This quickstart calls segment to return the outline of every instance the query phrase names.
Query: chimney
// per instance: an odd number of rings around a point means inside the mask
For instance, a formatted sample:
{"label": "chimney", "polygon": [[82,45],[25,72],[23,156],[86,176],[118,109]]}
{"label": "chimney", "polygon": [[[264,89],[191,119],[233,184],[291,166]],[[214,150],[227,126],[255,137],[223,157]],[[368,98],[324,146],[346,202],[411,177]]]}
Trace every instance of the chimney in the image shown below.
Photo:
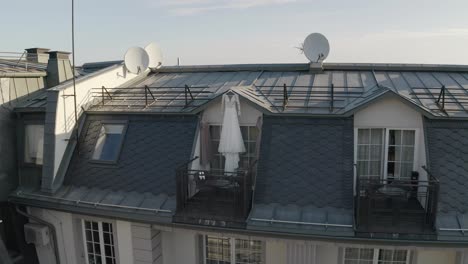
{"label": "chimney", "polygon": [[70,60],[69,58],[70,52],[58,51],[51,51],[46,53],[50,54],[47,67],[47,84],[49,88],[53,87],[63,82],[72,78],[73,77],[73,73]]}
{"label": "chimney", "polygon": [[49,50],[50,49],[42,48],[28,48],[30,49],[25,49],[27,53],[26,58],[26,59],[28,62],[39,63],[47,63],[49,58],[49,54],[47,53]]}

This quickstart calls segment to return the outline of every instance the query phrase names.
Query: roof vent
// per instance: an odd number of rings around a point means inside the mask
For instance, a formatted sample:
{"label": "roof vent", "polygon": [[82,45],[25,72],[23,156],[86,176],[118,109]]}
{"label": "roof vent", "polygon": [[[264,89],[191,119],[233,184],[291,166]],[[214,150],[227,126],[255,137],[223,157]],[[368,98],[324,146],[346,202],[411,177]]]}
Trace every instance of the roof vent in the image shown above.
{"label": "roof vent", "polygon": [[26,58],[26,60],[30,62],[41,63],[47,63],[49,58],[49,54],[47,53],[49,50],[50,49],[42,48],[28,48],[30,49],[25,49],[27,53]]}
{"label": "roof vent", "polygon": [[70,53],[62,51],[51,51],[47,53],[49,54],[49,58],[47,68],[47,82],[49,88],[53,87],[63,82],[72,78],[73,74],[71,64],[69,57]]}
{"label": "roof vent", "polygon": [[326,37],[319,33],[312,33],[306,37],[303,44],[301,49],[304,54],[310,62],[310,71],[322,71],[322,63],[327,57],[329,53],[330,49],[329,43]]}

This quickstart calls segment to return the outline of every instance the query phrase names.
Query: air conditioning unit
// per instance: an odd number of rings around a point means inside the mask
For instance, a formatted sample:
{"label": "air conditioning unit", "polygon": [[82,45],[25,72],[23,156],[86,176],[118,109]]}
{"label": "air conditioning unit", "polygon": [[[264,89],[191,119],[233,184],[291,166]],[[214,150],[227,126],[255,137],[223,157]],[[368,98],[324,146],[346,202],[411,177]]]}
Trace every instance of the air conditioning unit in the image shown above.
{"label": "air conditioning unit", "polygon": [[34,244],[38,246],[44,246],[48,244],[49,244],[50,239],[49,230],[47,226],[40,224],[30,223],[24,224],[25,239],[28,244]]}

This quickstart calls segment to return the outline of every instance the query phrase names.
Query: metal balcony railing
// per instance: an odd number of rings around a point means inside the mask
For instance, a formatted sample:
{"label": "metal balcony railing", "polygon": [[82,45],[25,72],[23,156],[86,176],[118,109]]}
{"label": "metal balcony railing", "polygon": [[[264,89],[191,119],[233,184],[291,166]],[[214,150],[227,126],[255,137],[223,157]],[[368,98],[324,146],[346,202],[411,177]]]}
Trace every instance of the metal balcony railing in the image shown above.
{"label": "metal balcony railing", "polygon": [[251,207],[253,177],[253,166],[245,170],[240,169],[235,172],[227,172],[220,170],[193,170],[189,169],[190,162],[181,167],[177,171],[177,215],[207,220],[231,221],[234,222],[244,221],[250,211]]}
{"label": "metal balcony railing", "polygon": [[427,170],[428,180],[404,179],[357,178],[356,186],[355,207],[355,221],[358,231],[376,233],[427,234],[434,231],[437,211],[439,192],[439,182],[437,178],[432,175]]}

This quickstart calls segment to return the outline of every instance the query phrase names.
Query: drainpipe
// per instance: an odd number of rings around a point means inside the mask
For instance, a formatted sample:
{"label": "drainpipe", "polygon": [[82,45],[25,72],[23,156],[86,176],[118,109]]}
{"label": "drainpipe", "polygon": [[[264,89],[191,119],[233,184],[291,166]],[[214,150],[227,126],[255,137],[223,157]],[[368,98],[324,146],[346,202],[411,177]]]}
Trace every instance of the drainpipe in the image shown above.
{"label": "drainpipe", "polygon": [[27,218],[47,226],[52,234],[52,239],[56,264],[60,264],[60,260],[59,255],[57,241],[57,236],[55,227],[50,223],[35,216],[29,214],[20,210],[18,206],[15,206],[16,212],[21,215]]}

